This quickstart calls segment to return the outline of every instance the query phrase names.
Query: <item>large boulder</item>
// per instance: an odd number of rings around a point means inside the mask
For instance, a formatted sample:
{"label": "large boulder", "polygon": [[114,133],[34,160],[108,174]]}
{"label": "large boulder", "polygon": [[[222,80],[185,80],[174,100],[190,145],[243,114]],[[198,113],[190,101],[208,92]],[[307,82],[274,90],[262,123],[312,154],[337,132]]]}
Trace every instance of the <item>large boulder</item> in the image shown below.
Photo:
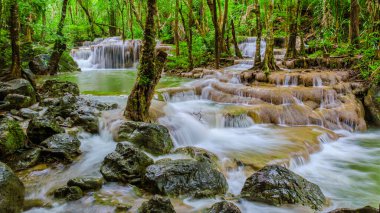
{"label": "large boulder", "polygon": [[50,80],[46,80],[40,90],[41,96],[45,98],[57,98],[62,97],[69,94],[75,96],[79,96],[80,93],[78,85],[74,83],[66,81]]}
{"label": "large boulder", "polygon": [[206,150],[202,148],[194,147],[188,146],[190,147],[181,147],[176,149],[171,153],[176,154],[182,154],[187,155],[198,161],[202,162],[206,162],[211,164],[215,166],[217,166],[218,162],[218,157],[213,153]]}
{"label": "large boulder", "polygon": [[146,172],[144,178],[144,185],[153,192],[165,195],[172,195],[177,196],[181,195],[192,196],[199,198],[204,197],[212,197],[218,194],[224,194],[228,188],[226,180],[222,173],[212,167],[211,164],[189,159],[182,159],[180,160],[161,160],[146,168]]}
{"label": "large boulder", "polygon": [[[36,56],[29,62],[29,67],[31,71],[35,74],[40,75],[44,75],[48,74],[48,64],[50,59],[50,55],[45,54],[41,54]],[[71,72],[80,71],[80,69],[77,64],[73,59],[68,52],[64,52],[59,62],[59,66],[58,68],[59,72]]]}
{"label": "large boulder", "polygon": [[137,146],[151,153],[156,155],[165,154],[169,153],[173,147],[173,143],[170,136],[168,129],[162,125],[151,123],[136,122],[130,121],[124,121],[119,127],[116,131],[114,138],[117,141],[128,141],[133,143]]}
{"label": "large boulder", "polygon": [[81,188],[82,191],[86,191],[97,190],[101,188],[103,184],[103,182],[102,178],[90,177],[78,177],[76,178],[70,179],[67,183],[68,186],[76,186],[80,188]]}
{"label": "large boulder", "polygon": [[45,147],[42,151],[41,157],[42,157],[44,162],[57,162],[55,161],[66,163],[71,163],[75,157],[77,157],[81,152],[79,148],[80,148],[81,143],[78,139],[77,137],[69,135],[70,134],[64,133],[60,133],[62,134],[57,134],[50,137],[45,140],[40,144]]}
{"label": "large boulder", "polygon": [[27,141],[27,138],[21,127],[18,122],[8,119],[2,119],[0,122],[0,158],[13,153],[24,146]]}
{"label": "large boulder", "polygon": [[22,212],[24,200],[25,190],[23,183],[20,180],[6,164],[0,162],[0,213],[15,213]]}
{"label": "large boulder", "polygon": [[279,206],[285,204],[294,204],[306,206],[316,210],[321,209],[325,203],[326,199],[319,187],[315,184],[308,181],[300,176],[281,166],[271,165],[263,168],[255,173],[247,179],[241,192],[241,196],[246,199],[252,201],[264,202],[273,205]]}
{"label": "large boulder", "polygon": [[26,96],[18,94],[10,94],[6,96],[4,100],[8,105],[9,103],[9,109],[19,109],[31,106],[32,105],[35,103],[35,100],[31,99],[33,98],[29,96]]}
{"label": "large boulder", "polygon": [[46,118],[35,118],[31,120],[27,129],[27,134],[31,142],[35,144],[39,144],[46,139],[56,134],[63,133],[64,129],[60,127],[56,121],[52,119]]}
{"label": "large boulder", "polygon": [[31,83],[28,81],[24,79],[17,79],[6,82],[0,82],[0,101],[3,102],[1,108],[4,109],[18,109],[31,106],[32,105],[37,102],[36,101],[36,93]]}
{"label": "large boulder", "polygon": [[41,148],[33,148],[31,149],[25,150],[21,150],[9,156],[6,160],[6,161],[11,168],[15,171],[25,170],[26,169],[34,166],[38,164],[40,160],[41,152]]}
{"label": "large boulder", "polygon": [[169,198],[163,198],[157,195],[155,195],[148,201],[144,202],[138,210],[139,213],[175,213],[174,207],[173,206]]}
{"label": "large boulder", "polygon": [[364,99],[364,104],[366,108],[368,113],[366,113],[367,120],[368,120],[378,126],[380,126],[380,86],[375,86],[371,87],[367,94],[367,95]]}
{"label": "large boulder", "polygon": [[150,165],[153,164],[153,160],[144,153],[131,145],[123,143],[118,143],[115,152],[108,154],[105,158],[101,167],[100,171],[104,178],[108,181],[136,184],[140,184],[146,168]]}
{"label": "large boulder", "polygon": [[230,202],[225,201],[221,201],[221,202],[216,203],[211,206],[212,207],[207,210],[207,213],[241,213],[240,209],[234,204]]}

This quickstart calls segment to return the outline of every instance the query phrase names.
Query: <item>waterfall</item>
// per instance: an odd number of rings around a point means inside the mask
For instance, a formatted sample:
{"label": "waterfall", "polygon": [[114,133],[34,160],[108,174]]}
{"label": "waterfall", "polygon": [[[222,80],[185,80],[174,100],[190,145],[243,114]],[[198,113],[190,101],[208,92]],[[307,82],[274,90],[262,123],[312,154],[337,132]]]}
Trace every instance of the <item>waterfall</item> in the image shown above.
{"label": "waterfall", "polygon": [[71,51],[71,54],[75,61],[77,62],[81,69],[120,69],[132,67],[137,63],[139,59],[139,55],[142,43],[140,40],[123,40],[119,37],[112,37],[110,38],[100,39],[96,39],[92,42],[83,42],[83,46],[76,48]]}
{"label": "waterfall", "polygon": [[[248,37],[242,42],[238,45],[243,57],[250,58],[254,58],[255,56],[256,46],[256,42],[257,38],[255,37]],[[265,53],[266,43],[264,39],[262,39],[261,42],[261,50],[260,48],[261,57],[263,57]]]}

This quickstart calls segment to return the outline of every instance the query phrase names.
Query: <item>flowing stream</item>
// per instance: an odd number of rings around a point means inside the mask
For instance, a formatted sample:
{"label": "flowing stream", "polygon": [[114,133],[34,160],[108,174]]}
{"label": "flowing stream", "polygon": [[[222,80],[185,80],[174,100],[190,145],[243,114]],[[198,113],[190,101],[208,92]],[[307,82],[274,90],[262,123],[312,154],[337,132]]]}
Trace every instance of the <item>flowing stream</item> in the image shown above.
{"label": "flowing stream", "polygon": [[[344,207],[356,208],[368,205],[378,207],[380,196],[380,130],[374,129],[361,133],[338,128],[331,130],[325,128],[321,125],[291,125],[284,123],[279,125],[258,123],[246,112],[239,108],[251,105],[248,101],[226,101],[211,98],[215,93],[215,83],[220,83],[222,79],[229,86],[242,86],[240,73],[247,69],[249,63],[244,63],[226,69],[221,73],[198,80],[192,80],[169,77],[163,77],[158,88],[177,87],[188,88],[172,94],[164,90],[159,93],[166,104],[162,110],[166,114],[158,121],[169,128],[175,147],[194,146],[203,148],[214,153],[218,156],[229,185],[228,193],[238,196],[246,179],[256,169],[268,163],[278,163],[286,166],[298,174],[320,186],[330,203],[322,212]],[[60,165],[54,168],[43,167],[30,173],[20,174],[26,183],[28,199],[39,199],[50,200],[49,192],[55,187],[63,186],[70,178],[84,175],[101,176],[99,171],[100,165],[106,155],[114,150],[116,145],[111,136],[112,122],[120,113],[126,102],[126,96],[119,96],[130,92],[135,76],[135,70],[93,70],[76,74],[64,74],[55,78],[77,82],[84,96],[102,101],[119,103],[119,109],[102,114],[100,135],[80,134],[82,155],[74,164],[66,166]],[[100,191],[88,195],[77,201],[66,203],[53,202],[53,208],[48,209],[39,208],[30,210],[27,212],[112,212],[114,207],[101,205],[107,203],[132,204],[131,212],[135,212],[146,197],[135,188],[128,185],[124,186],[108,182]],[[231,198],[243,212],[312,212],[308,209],[291,207],[274,207],[259,203]],[[200,200],[184,199],[171,199],[177,212],[196,212],[215,203],[219,199],[204,199]],[[290,89],[298,87],[299,81],[289,74],[283,81],[275,82],[273,88]],[[315,78],[312,82],[313,87],[320,89],[324,87],[321,78]],[[155,160],[167,157],[175,159],[187,157],[179,155],[169,155],[155,158]],[[193,88],[200,84],[204,85],[199,93]],[[304,107],[301,100],[292,104]],[[278,105],[285,107],[290,104],[285,102]],[[253,48],[252,44],[246,45],[240,44]]]}

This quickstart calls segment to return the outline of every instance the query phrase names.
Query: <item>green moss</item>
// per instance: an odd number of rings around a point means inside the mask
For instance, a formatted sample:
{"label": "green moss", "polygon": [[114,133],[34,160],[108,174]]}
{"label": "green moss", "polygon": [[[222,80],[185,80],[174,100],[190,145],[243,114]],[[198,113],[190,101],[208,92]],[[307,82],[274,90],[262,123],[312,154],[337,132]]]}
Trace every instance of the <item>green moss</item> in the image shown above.
{"label": "green moss", "polygon": [[8,120],[2,124],[0,128],[2,132],[0,140],[1,146],[4,150],[2,150],[3,154],[10,154],[23,147],[24,143],[26,140],[26,136],[20,126],[16,121]]}

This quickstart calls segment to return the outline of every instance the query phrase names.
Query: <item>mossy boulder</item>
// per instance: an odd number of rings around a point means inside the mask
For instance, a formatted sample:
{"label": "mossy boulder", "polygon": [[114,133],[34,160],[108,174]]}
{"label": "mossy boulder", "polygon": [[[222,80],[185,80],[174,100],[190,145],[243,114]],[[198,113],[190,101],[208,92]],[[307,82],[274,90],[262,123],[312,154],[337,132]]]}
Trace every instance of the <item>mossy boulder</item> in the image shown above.
{"label": "mossy boulder", "polygon": [[110,153],[106,156],[100,169],[100,171],[103,176],[107,181],[116,182],[128,183],[140,185],[145,171],[146,167],[153,164],[153,160],[144,153],[138,149],[129,144],[119,143],[116,148],[115,152]]}
{"label": "mossy boulder", "polygon": [[200,162],[206,162],[211,164],[215,166],[217,166],[218,162],[218,158],[215,154],[208,151],[204,149],[196,147],[192,147],[190,146],[188,147],[181,147],[176,149],[171,153],[176,154],[182,154],[187,155]]}
{"label": "mossy boulder", "polygon": [[46,139],[56,134],[63,133],[65,130],[59,126],[57,122],[55,120],[47,118],[41,118],[35,118],[31,120],[28,126],[27,131],[27,135],[31,142],[35,144],[39,144]]}
{"label": "mossy boulder", "polygon": [[73,201],[78,200],[83,197],[83,192],[79,187],[75,186],[71,186],[71,187],[66,186],[64,187],[59,188],[54,191],[54,198],[60,199],[64,199],[68,201]]}
{"label": "mossy boulder", "polygon": [[175,213],[174,207],[173,206],[169,198],[164,198],[157,195],[155,195],[149,200],[144,202],[138,210],[139,213]]}
{"label": "mossy boulder", "polygon": [[211,206],[206,212],[209,213],[241,213],[240,209],[234,204],[230,202],[225,201],[221,201],[221,202],[216,203]]}
{"label": "mossy boulder", "polygon": [[68,187],[69,186],[76,186],[82,189],[82,191],[91,191],[98,190],[102,187],[103,183],[103,179],[102,178],[90,177],[79,177],[71,179],[67,182]]}
{"label": "mossy boulder", "polygon": [[40,160],[41,154],[41,148],[30,148],[32,149],[25,150],[21,150],[9,156],[6,160],[8,164],[13,170],[18,171],[26,169],[34,166],[38,164]]}
{"label": "mossy boulder", "polygon": [[128,141],[145,150],[151,153],[156,155],[165,154],[169,153],[174,146],[167,128],[159,124],[129,121],[124,121],[118,128],[114,137],[115,141]]}
{"label": "mossy boulder", "polygon": [[219,194],[224,194],[227,190],[228,186],[225,177],[208,163],[201,162],[190,159],[182,159],[180,160],[161,160],[146,168],[146,172],[144,178],[144,185],[146,188],[154,193],[173,196],[181,196],[179,195],[192,196],[197,198],[208,197],[212,197]]}
{"label": "mossy boulder", "polygon": [[14,109],[19,109],[23,108],[28,107],[34,104],[36,102],[31,97],[18,94],[10,94],[5,97],[4,101],[9,104],[9,108]]}
{"label": "mossy boulder", "polygon": [[307,206],[316,210],[320,210],[326,202],[326,199],[319,187],[315,184],[308,181],[302,177],[281,166],[271,165],[263,168],[252,175],[247,179],[241,193],[242,198],[253,201],[263,202],[272,205],[278,206],[286,204],[293,204]]}
{"label": "mossy boulder", "polygon": [[377,126],[380,126],[380,86],[372,86],[364,99],[364,104],[366,108],[368,113],[366,113],[367,120],[371,122]]}
{"label": "mossy boulder", "polygon": [[51,80],[47,80],[40,89],[39,91],[42,97],[47,98],[59,98],[69,94],[73,96],[79,96],[80,93],[78,85],[74,83],[66,81]]}
{"label": "mossy boulder", "polygon": [[64,133],[60,133],[62,134],[57,134],[50,137],[43,141],[41,145],[46,148],[42,150],[42,155],[43,161],[49,163],[54,162],[71,163],[75,157],[76,157],[81,154],[80,147],[81,143],[77,137],[69,135],[70,134]]}
{"label": "mossy boulder", "polygon": [[33,87],[30,82],[24,79],[17,79],[6,82],[0,82],[0,101],[4,103],[0,107],[3,109],[9,110],[12,109],[18,109],[31,106],[32,105],[36,103],[36,93]]}
{"label": "mossy boulder", "polygon": [[[44,54],[40,54],[31,59],[29,63],[29,67],[31,71],[35,74],[40,75],[44,75],[48,74],[48,64],[50,59],[50,55]],[[70,55],[69,52],[65,51],[60,58],[58,70],[60,72],[73,72],[80,71],[80,69],[78,65]]]}
{"label": "mossy boulder", "polygon": [[6,155],[11,154],[15,152],[23,147],[27,141],[27,138],[21,127],[18,122],[13,120],[7,119],[2,119],[0,122],[0,158],[5,156]]}
{"label": "mossy boulder", "polygon": [[25,189],[23,184],[20,180],[6,164],[0,162],[0,213],[17,213],[22,212],[24,200],[25,193]]}

